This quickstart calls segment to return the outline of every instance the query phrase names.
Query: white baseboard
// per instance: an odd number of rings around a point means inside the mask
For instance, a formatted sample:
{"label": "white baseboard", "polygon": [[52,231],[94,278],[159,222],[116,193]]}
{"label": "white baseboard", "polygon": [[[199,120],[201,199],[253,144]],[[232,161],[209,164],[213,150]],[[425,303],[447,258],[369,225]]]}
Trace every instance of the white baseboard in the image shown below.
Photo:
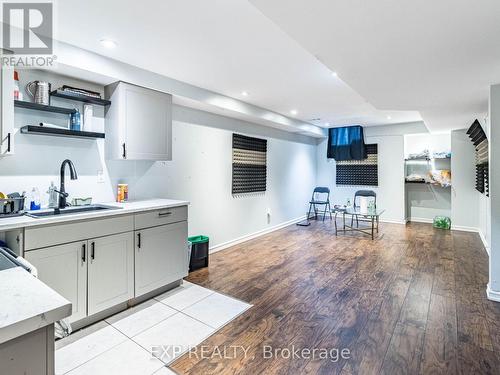
{"label": "white baseboard", "polygon": [[411,222],[428,223],[432,224],[433,223],[433,219],[413,217],[406,219]]}
{"label": "white baseboard", "polygon": [[496,302],[500,302],[500,292],[491,290],[490,287],[490,286],[488,282],[486,293],[487,293],[487,297],[488,299]]}
{"label": "white baseboard", "polygon": [[306,215],[301,216],[301,217],[293,219],[265,229],[231,240],[214,246],[209,248],[209,253],[214,253],[235,245],[239,244],[258,237],[272,232],[278,230],[306,219]]}
{"label": "white baseboard", "polygon": [[406,220],[387,219],[385,219],[379,218],[381,219],[378,220],[382,223],[399,224],[406,224]]}
{"label": "white baseboard", "polygon": [[452,225],[451,228],[453,230],[459,231],[474,232],[479,233],[479,232],[478,228],[472,227],[462,226],[458,226]]}
{"label": "white baseboard", "polygon": [[490,255],[490,246],[481,230],[478,230],[478,233],[480,237],[484,247],[488,255],[489,257]]}

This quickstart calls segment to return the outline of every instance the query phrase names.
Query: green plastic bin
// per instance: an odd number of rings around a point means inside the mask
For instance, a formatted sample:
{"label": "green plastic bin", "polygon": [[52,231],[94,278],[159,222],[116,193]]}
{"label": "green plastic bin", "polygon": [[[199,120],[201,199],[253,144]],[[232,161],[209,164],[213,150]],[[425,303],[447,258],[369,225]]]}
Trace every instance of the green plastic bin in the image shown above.
{"label": "green plastic bin", "polygon": [[435,228],[449,230],[451,229],[451,220],[449,217],[443,216],[436,216],[433,221],[433,225]]}
{"label": "green plastic bin", "polygon": [[188,237],[188,240],[191,244],[191,251],[189,267],[189,272],[208,266],[209,262],[209,236],[199,235],[197,236]]}

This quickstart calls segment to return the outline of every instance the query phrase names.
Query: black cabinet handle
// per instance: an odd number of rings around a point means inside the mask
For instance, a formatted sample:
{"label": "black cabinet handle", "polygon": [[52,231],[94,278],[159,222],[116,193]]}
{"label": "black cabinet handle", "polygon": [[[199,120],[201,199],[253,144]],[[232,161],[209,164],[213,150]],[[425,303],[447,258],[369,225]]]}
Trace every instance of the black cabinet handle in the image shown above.
{"label": "black cabinet handle", "polygon": [[168,216],[172,214],[172,212],[160,212],[158,215],[159,217]]}
{"label": "black cabinet handle", "polygon": [[11,133],[8,133],[7,138],[7,152],[10,152],[11,150]]}
{"label": "black cabinet handle", "polygon": [[138,240],[137,244],[138,248],[141,248],[141,233],[137,233],[137,242]]}
{"label": "black cabinet handle", "polygon": [[126,144],[124,143],[122,144],[123,150],[123,155],[122,153],[123,159],[126,159]]}
{"label": "black cabinet handle", "polygon": [[86,244],[83,244],[82,247],[82,262],[85,262],[86,260]]}
{"label": "black cabinet handle", "polygon": [[95,242],[92,242],[91,245],[91,259],[94,260],[95,258]]}

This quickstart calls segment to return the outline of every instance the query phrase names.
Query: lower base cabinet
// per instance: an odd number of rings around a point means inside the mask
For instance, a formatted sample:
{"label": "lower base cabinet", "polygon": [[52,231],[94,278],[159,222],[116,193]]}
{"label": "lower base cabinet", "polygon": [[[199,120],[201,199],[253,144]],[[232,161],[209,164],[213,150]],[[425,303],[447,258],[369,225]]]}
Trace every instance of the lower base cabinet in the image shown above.
{"label": "lower base cabinet", "polygon": [[149,292],[187,276],[188,272],[188,257],[187,246],[188,228],[187,221],[180,222],[148,228],[136,231],[135,262],[135,295],[139,296]]}
{"label": "lower base cabinet", "polygon": [[94,239],[88,241],[89,252],[88,259],[88,315],[92,315],[126,301],[134,297],[134,240],[132,231],[125,233]]}
{"label": "lower base cabinet", "polygon": [[69,320],[74,322],[133,298],[134,294],[134,257],[133,232],[124,233],[83,241],[33,250],[26,252],[25,258],[37,268],[39,279],[45,283],[72,303],[72,314]]}
{"label": "lower base cabinet", "polygon": [[87,241],[80,241],[67,244],[49,247],[26,252],[24,256],[27,260],[37,268],[38,274],[38,278],[72,303],[72,314],[69,319],[71,322],[79,320],[87,316],[87,263],[86,259]]}

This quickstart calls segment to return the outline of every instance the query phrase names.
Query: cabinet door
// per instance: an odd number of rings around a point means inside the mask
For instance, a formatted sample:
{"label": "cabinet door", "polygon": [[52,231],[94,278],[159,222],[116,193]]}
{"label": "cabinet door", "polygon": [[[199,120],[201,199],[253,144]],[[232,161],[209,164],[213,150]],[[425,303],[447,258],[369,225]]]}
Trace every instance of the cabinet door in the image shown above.
{"label": "cabinet door", "polygon": [[88,314],[91,315],[133,298],[134,288],[134,266],[133,261],[134,255],[133,232],[125,233],[88,240],[89,254],[88,277]]}
{"label": "cabinet door", "polygon": [[168,94],[132,85],[122,83],[123,87],[123,111],[122,118],[125,123],[125,158],[133,160],[171,160],[171,136],[172,120],[171,116],[172,96]]}
{"label": "cabinet door", "polygon": [[72,303],[72,314],[69,319],[72,321],[76,321],[87,316],[87,272],[88,250],[86,241],[82,241],[72,243],[29,251],[25,253],[25,258],[37,268],[39,279],[49,286]]}
{"label": "cabinet door", "polygon": [[13,94],[14,88],[13,70],[5,67],[1,67],[0,72],[0,157],[13,154],[14,150],[14,98]]}
{"label": "cabinet door", "polygon": [[187,221],[165,225],[136,231],[135,262],[135,293],[136,297],[180,279],[186,276],[188,272],[187,235]]}

